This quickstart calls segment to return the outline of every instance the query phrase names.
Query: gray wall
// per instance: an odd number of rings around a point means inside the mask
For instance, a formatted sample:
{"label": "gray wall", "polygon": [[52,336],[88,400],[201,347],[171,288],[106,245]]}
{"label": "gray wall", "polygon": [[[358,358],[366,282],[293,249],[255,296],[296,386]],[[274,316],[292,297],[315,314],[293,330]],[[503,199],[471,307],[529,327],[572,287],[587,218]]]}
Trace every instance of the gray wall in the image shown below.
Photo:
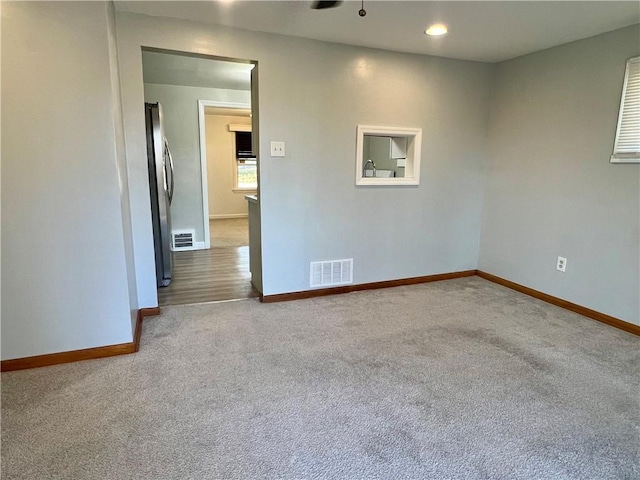
{"label": "gray wall", "polygon": [[[245,91],[145,83],[144,88],[144,101],[161,103],[163,107],[165,133],[171,149],[175,171],[175,193],[171,207],[172,229],[195,229],[195,242],[204,242],[204,228],[202,178],[199,139],[198,100],[212,100],[235,103],[250,104],[250,92]],[[208,218],[206,225],[208,229]]]}
{"label": "gray wall", "polygon": [[[261,156],[263,291],[267,294],[309,289],[309,261],[354,258],[354,284],[466,270],[476,268],[484,171],[484,149],[491,69],[489,65],[310,42],[293,42],[277,36],[272,41],[277,55],[266,56],[261,64],[261,134],[262,152],[269,152],[268,140],[286,141],[287,159]],[[417,187],[355,187],[356,128],[357,124],[423,128],[421,185]]]}
{"label": "gray wall", "polygon": [[[636,25],[513,60],[498,65],[491,111],[488,154],[489,165],[484,207],[479,267],[483,270],[535,289],[640,325],[640,165],[610,165],[626,59],[640,53],[640,27]],[[566,273],[556,272],[555,265],[557,255],[568,258]]]}
{"label": "gray wall", "polygon": [[[354,257],[354,283],[361,283],[477,268],[484,175],[484,148],[492,65],[386,52],[285,37],[162,18],[119,13],[117,22],[130,180],[140,303],[155,302],[153,279],[153,252],[144,167],[144,120],[140,106],[143,102],[141,46],[257,60],[260,68],[260,151],[265,152],[260,159],[263,274],[265,295],[309,289],[309,261]],[[415,127],[423,128],[422,184],[418,187],[355,187],[355,140],[357,124]],[[270,140],[286,141],[286,159],[268,157]]]}
{"label": "gray wall", "polygon": [[[135,308],[157,305],[146,161],[141,45],[259,60],[261,151],[267,152],[270,139],[287,142],[287,158],[261,158],[265,294],[308,289],[308,261],[354,256],[356,283],[475,268],[477,264],[482,201],[485,195],[480,269],[638,324],[640,189],[639,165],[609,165],[625,58],[639,54],[637,26],[507,62],[498,67],[489,132],[489,178],[484,193],[485,143],[492,66],[348,47],[135,15],[117,15],[118,51],[115,55],[111,6],[102,2],[71,3],[2,2],[2,359],[8,359],[131,341]],[[355,188],[355,125],[421,126],[424,130],[423,181],[419,188]],[[569,258],[567,274],[558,274],[553,268],[557,254]],[[128,163],[123,163],[123,121]],[[121,86],[123,115],[119,112],[118,82]]]}
{"label": "gray wall", "polygon": [[124,242],[127,272],[127,283],[129,295],[129,304],[131,313],[132,331],[135,331],[137,319],[138,303],[136,282],[135,263],[133,247],[132,221],[130,207],[129,191],[126,187],[128,180],[128,171],[126,159],[123,113],[122,108],[119,70],[118,61],[114,4],[110,0],[107,4],[107,25],[109,56],[109,65],[111,77],[112,95],[112,107],[119,189],[120,193],[120,203],[122,215]]}
{"label": "gray wall", "polygon": [[126,218],[121,207],[130,203],[121,196],[127,181],[117,147],[116,132],[121,125],[115,115],[117,75],[111,73],[110,62],[115,52],[110,50],[109,5],[103,2],[70,3],[2,2],[2,133],[2,360],[132,341],[132,322],[137,306],[134,298],[130,302],[127,271],[125,242]]}

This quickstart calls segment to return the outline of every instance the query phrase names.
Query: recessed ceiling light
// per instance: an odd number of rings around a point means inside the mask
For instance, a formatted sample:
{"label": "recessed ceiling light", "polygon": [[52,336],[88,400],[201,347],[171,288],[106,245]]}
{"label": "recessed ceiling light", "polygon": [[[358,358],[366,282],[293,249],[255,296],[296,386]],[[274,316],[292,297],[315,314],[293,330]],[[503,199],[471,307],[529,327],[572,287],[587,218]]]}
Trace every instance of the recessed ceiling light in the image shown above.
{"label": "recessed ceiling light", "polygon": [[442,24],[434,24],[430,26],[425,30],[425,34],[426,34],[430,36],[441,36],[446,34],[448,30],[447,29],[446,25]]}

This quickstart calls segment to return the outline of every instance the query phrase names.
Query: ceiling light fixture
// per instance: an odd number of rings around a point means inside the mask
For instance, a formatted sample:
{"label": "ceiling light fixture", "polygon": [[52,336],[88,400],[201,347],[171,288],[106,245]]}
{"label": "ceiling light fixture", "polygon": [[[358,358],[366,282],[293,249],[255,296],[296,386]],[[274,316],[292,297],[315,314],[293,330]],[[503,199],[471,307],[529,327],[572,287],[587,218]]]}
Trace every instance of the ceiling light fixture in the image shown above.
{"label": "ceiling light fixture", "polygon": [[367,13],[365,9],[364,8],[364,0],[362,0],[361,7],[361,8],[358,13],[360,17],[362,17],[366,16]]}
{"label": "ceiling light fixture", "polygon": [[446,25],[442,24],[434,24],[430,26],[425,30],[425,34],[429,36],[441,36],[446,34],[448,30],[447,29]]}

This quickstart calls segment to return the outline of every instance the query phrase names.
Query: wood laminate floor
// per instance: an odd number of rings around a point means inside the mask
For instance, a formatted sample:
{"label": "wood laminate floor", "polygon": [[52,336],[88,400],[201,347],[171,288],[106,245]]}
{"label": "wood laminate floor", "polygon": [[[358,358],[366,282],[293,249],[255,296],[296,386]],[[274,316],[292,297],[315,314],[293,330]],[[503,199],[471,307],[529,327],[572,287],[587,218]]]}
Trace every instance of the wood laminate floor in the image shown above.
{"label": "wood laminate floor", "polygon": [[169,286],[158,289],[159,306],[199,303],[259,296],[259,292],[252,286],[249,267],[248,226],[246,219],[211,220],[210,224],[212,249],[198,251],[172,252],[173,264],[173,280]]}

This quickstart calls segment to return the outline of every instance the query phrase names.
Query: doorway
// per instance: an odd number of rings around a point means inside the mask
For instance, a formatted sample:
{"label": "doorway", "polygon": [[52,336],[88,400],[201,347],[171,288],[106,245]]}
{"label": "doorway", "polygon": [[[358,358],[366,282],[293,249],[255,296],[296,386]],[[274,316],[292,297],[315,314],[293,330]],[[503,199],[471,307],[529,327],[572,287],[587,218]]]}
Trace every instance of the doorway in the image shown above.
{"label": "doorway", "polygon": [[[142,48],[145,102],[161,103],[164,114],[164,131],[172,154],[175,172],[175,191],[170,209],[172,219],[171,238],[180,238],[181,242],[172,242],[172,279],[169,286],[158,288],[158,306],[186,304],[254,297],[261,295],[251,283],[247,201],[244,195],[257,193],[257,158],[236,158],[235,134],[228,126],[252,132],[252,85],[256,80],[251,62],[162,50]],[[246,189],[246,171],[252,169],[255,173],[255,185]]]}
{"label": "doorway", "polygon": [[210,247],[240,247],[249,245],[248,226],[248,213],[246,195],[256,195],[258,183],[257,176],[257,159],[253,153],[252,138],[252,121],[251,104],[246,104],[200,100],[198,104],[200,149],[202,171],[207,173],[203,178],[203,192],[207,192],[203,209],[208,215]]}

